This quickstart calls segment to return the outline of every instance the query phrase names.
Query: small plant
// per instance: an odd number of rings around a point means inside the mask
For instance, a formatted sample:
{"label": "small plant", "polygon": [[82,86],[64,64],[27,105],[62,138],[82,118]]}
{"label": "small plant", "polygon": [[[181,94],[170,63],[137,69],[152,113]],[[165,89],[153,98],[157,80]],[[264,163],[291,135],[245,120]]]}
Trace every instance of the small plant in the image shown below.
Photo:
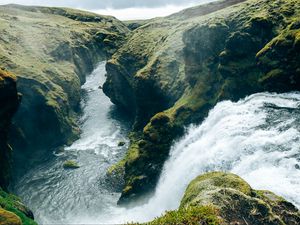
{"label": "small plant", "polygon": [[76,162],[72,160],[68,160],[64,162],[63,167],[66,169],[75,169],[80,168],[80,167],[77,162]]}

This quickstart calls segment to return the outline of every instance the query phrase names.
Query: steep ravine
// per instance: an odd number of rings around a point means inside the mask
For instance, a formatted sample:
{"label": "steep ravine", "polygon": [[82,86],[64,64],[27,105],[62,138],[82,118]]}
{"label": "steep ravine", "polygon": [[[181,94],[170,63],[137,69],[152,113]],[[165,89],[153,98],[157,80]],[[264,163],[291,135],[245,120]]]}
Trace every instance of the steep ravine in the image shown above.
{"label": "steep ravine", "polygon": [[[80,120],[80,127],[82,131],[80,138],[71,145],[60,152],[55,154],[51,159],[38,165],[30,170],[19,180],[15,184],[13,189],[33,211],[37,222],[41,224],[85,224],[91,220],[93,224],[97,224],[107,221],[111,214],[111,208],[116,206],[117,201],[120,196],[120,188],[121,182],[118,178],[110,179],[106,176],[106,170],[114,163],[121,159],[124,155],[128,142],[126,137],[131,123],[129,118],[118,110],[103,93],[98,86],[103,84],[105,77],[105,62],[101,62],[92,73],[87,76],[87,81],[82,87],[82,99],[81,103],[82,113]],[[68,168],[64,168],[64,163],[70,160],[76,162],[80,168],[74,169]]]}
{"label": "steep ravine", "polygon": [[[300,170],[296,168],[299,162],[297,153],[299,142],[299,112],[300,97],[299,93],[276,94],[262,93],[253,95],[236,103],[229,101],[220,102],[210,112],[206,120],[199,126],[194,126],[189,129],[185,137],[174,145],[169,159],[165,165],[161,178],[155,190],[155,194],[146,205],[124,208],[117,205],[120,194],[120,181],[118,177],[107,177],[105,173],[108,168],[123,157],[128,143],[126,136],[131,121],[119,112],[98,87],[105,80],[105,63],[100,63],[96,70],[87,77],[87,81],[82,87],[82,97],[81,137],[69,147],[58,153],[50,160],[32,169],[14,186],[14,190],[34,212],[36,220],[42,224],[124,224],[131,221],[142,222],[149,221],[165,213],[165,210],[175,210],[153,221],[153,224],[195,224],[203,223],[228,224],[236,223],[243,224],[295,225],[300,221],[300,212],[291,202],[299,206],[300,202],[299,181]],[[73,169],[63,167],[66,160],[72,160],[78,164],[79,168]],[[246,179],[246,181],[237,176],[230,173],[217,172],[204,174],[206,172],[216,170],[234,172]],[[272,189],[275,193],[261,190]],[[203,174],[193,181],[198,174]],[[252,189],[247,180],[251,185],[258,190]],[[255,142],[259,136],[261,141]],[[286,197],[286,200],[276,194]]]}
{"label": "steep ravine", "polygon": [[125,171],[125,184],[119,204],[126,203],[138,198],[147,192],[152,192],[155,187],[164,163],[168,156],[171,144],[182,135],[185,127],[192,123],[200,124],[207,115],[208,111],[220,101],[227,99],[235,101],[253,93],[264,91],[281,92],[300,90],[299,56],[300,8],[300,1],[292,0],[283,1],[261,0],[250,0],[241,2],[230,0],[215,2],[210,4],[189,9],[165,18],[155,19],[133,31],[125,44],[112,56],[107,65],[108,77],[104,87],[104,91],[114,103],[135,115],[135,124],[130,137],[131,143],[125,158],[110,169],[109,173]]}
{"label": "steep ravine", "polygon": [[[14,148],[15,180],[11,187],[34,212],[36,221],[42,224],[83,224],[143,222],[157,218],[149,224],[249,224],[292,225],[300,223],[299,168],[299,104],[300,73],[299,62],[300,4],[295,0],[226,0],[188,9],[168,17],[150,20],[131,31],[121,22],[114,18],[71,9],[9,5],[0,7],[0,62],[5,70],[0,69],[1,116],[0,131],[0,225],[35,225],[33,213],[15,196],[7,193],[11,168],[11,148],[7,140],[8,135]],[[17,90],[22,93],[22,100],[13,122],[10,135],[8,131],[20,100]],[[7,68],[17,74],[18,80],[10,73]],[[124,208],[128,202],[133,208]],[[173,210],[158,218],[167,210]],[[128,137],[132,123],[133,116],[134,124]],[[109,58],[108,63],[100,62]]]}
{"label": "steep ravine", "polygon": [[36,7],[13,5],[0,6],[0,30],[1,34],[0,41],[0,65],[18,75],[18,90],[23,96],[23,100],[13,120],[13,126],[10,134],[11,144],[14,149],[14,160],[18,166],[18,172],[24,171],[34,161],[38,161],[49,153],[55,148],[66,144],[70,144],[79,137],[80,131],[77,121],[80,108],[80,87],[85,81],[85,76],[93,70],[98,62],[109,57],[123,41],[129,31],[125,25],[113,17],[94,14],[77,10],[62,8]]}

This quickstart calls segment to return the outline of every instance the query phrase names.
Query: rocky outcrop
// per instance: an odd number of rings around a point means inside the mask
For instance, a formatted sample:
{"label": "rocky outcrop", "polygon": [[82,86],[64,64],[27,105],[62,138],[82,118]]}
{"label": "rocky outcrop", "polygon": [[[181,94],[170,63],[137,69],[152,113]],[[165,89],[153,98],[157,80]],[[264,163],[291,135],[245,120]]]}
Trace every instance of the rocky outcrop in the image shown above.
{"label": "rocky outcrop", "polygon": [[11,194],[9,194],[5,192],[0,188],[0,225],[37,225],[34,221],[34,217],[32,212],[25,206],[22,204],[19,198]]}
{"label": "rocky outcrop", "polygon": [[259,225],[263,224],[268,225],[294,225],[300,223],[300,211],[291,203],[269,191],[265,191],[255,190],[250,187],[248,183],[236,175],[230,173],[218,172],[211,172],[198,177],[190,183],[181,202],[179,209],[175,211],[168,212],[163,216],[147,224],[220,224]]}
{"label": "rocky outcrop", "polygon": [[10,179],[12,151],[11,147],[8,144],[8,131],[11,124],[12,118],[18,107],[19,103],[19,99],[20,97],[17,92],[16,83],[16,77],[12,74],[4,70],[0,69],[0,126],[0,188],[7,189]]}
{"label": "rocky outcrop", "polygon": [[111,168],[108,172],[119,171],[124,171],[125,186],[119,203],[125,203],[134,198],[138,198],[142,193],[151,191],[156,184],[163,164],[168,156],[170,147],[173,141],[182,135],[184,127],[192,123],[200,123],[206,116],[209,110],[218,102],[225,99],[236,100],[252,93],[263,91],[275,91],[280,92],[300,90],[299,76],[299,34],[300,6],[299,1],[293,0],[281,1],[264,0],[260,1],[256,0],[240,1],[229,0],[216,2],[186,10],[168,17],[154,20],[134,30],[126,42],[113,56],[107,65],[108,76],[103,89],[114,103],[124,108],[135,116],[135,123],[128,152],[125,158],[118,164]]}
{"label": "rocky outcrop", "polygon": [[85,81],[85,76],[92,71],[98,62],[111,56],[122,43],[126,36],[128,29],[123,23],[110,16],[104,16],[82,11],[64,8],[32,7],[13,5],[0,6],[0,60],[1,66],[18,75],[18,90],[23,94],[23,99],[19,109],[14,118],[12,130],[10,135],[15,152],[15,159],[19,167],[28,166],[34,159],[44,155],[50,150],[62,145],[72,143],[78,136],[80,132],[77,122],[77,116],[79,112],[80,94],[80,87]]}
{"label": "rocky outcrop", "polygon": [[11,176],[12,148],[8,144],[8,132],[11,122],[13,116],[17,110],[19,105],[20,100],[20,96],[17,91],[16,84],[16,77],[11,73],[0,68],[0,135],[0,225],[35,225],[33,214],[28,208],[23,205],[17,197],[7,193],[2,190],[7,190]]}

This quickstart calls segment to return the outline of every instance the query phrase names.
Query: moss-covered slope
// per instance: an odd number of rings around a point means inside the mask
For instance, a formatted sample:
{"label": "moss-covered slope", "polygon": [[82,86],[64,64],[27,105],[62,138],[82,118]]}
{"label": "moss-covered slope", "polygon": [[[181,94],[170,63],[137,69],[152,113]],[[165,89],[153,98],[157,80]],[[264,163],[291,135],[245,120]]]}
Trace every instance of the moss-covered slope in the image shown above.
{"label": "moss-covered slope", "polygon": [[269,191],[261,191],[252,189],[247,182],[236,175],[230,173],[218,172],[211,172],[198,177],[190,183],[181,202],[179,210],[168,212],[163,216],[147,224],[170,224],[174,225],[181,224],[206,224],[219,225],[223,224],[258,225],[295,225],[300,223],[300,212],[295,206],[282,198]]}
{"label": "moss-covered slope", "polygon": [[22,204],[19,198],[11,194],[9,194],[5,192],[0,188],[0,225],[37,225],[34,221],[34,217],[32,212],[25,206]]}
{"label": "moss-covered slope", "polygon": [[109,172],[125,170],[125,177],[126,185],[119,203],[122,203],[152,189],[155,185],[161,170],[162,166],[168,155],[170,146],[174,140],[182,134],[184,126],[193,123],[200,123],[209,111],[218,101],[226,99],[236,100],[249,94],[262,91],[292,91],[300,89],[299,46],[300,22],[300,2],[296,0],[254,0],[242,1],[228,0],[216,2],[203,6],[192,8],[168,17],[154,20],[134,30],[128,40],[107,64],[108,78],[104,86],[104,90],[114,103],[126,109],[135,116],[135,124],[131,139],[131,145],[125,158],[119,164],[114,166]]}
{"label": "moss-covered slope", "polygon": [[12,143],[18,153],[16,155],[23,160],[27,158],[34,158],[33,149],[42,150],[54,148],[60,145],[69,143],[78,137],[79,131],[76,121],[80,100],[80,86],[85,80],[85,75],[92,71],[95,66],[100,60],[104,60],[112,54],[121,45],[129,30],[123,23],[112,17],[99,15],[72,9],[61,8],[31,7],[15,5],[0,6],[0,65],[18,75],[18,90],[23,94],[23,100],[14,119],[13,130],[11,135]]}

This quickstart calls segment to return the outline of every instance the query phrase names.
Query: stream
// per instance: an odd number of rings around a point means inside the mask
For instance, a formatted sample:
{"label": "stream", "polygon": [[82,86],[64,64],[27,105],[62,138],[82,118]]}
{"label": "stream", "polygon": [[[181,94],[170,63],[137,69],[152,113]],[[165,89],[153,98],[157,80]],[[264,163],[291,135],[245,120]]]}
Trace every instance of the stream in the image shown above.
{"label": "stream", "polygon": [[[210,112],[208,116],[201,125],[188,127],[185,137],[173,144],[169,158],[165,164],[153,197],[144,205],[129,209],[118,207],[116,203],[121,194],[106,180],[105,173],[108,167],[122,158],[128,145],[127,135],[130,127],[129,120],[121,116],[109,100],[98,87],[105,79],[105,64],[103,61],[92,74],[87,77],[87,82],[82,86],[83,91],[81,127],[83,132],[80,139],[48,162],[28,172],[18,183],[15,187],[16,192],[33,211],[37,221],[41,224],[110,224],[125,223],[131,221],[148,221],[161,214],[166,210],[172,210],[177,208],[189,182],[197,176],[208,171],[228,171],[238,174],[248,182],[254,189],[266,189],[284,197],[300,208],[300,93],[275,94],[271,93],[260,93],[252,95],[235,103],[230,101],[224,101],[217,104]],[[62,165],[65,161],[71,159],[79,162],[80,168],[75,170],[65,170]],[[118,147],[119,140],[127,143],[122,147]]]}

